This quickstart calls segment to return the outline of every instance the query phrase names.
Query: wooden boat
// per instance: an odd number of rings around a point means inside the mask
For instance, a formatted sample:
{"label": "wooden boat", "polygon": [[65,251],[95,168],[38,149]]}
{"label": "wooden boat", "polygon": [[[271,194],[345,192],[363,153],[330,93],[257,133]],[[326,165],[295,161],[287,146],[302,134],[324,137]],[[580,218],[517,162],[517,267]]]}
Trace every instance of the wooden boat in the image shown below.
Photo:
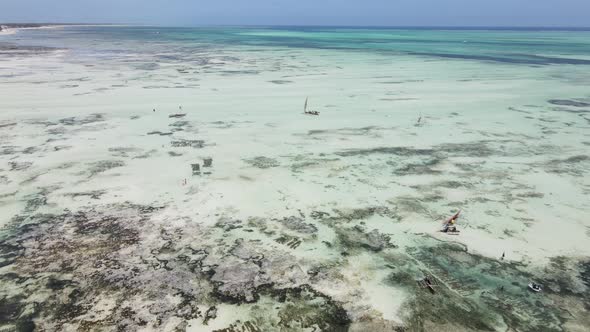
{"label": "wooden boat", "polygon": [[417,281],[420,286],[427,289],[433,294],[437,293],[436,292],[434,287],[438,285],[437,284],[436,279],[432,278],[427,276],[421,279],[418,279]]}
{"label": "wooden boat", "polygon": [[457,229],[455,224],[461,212],[461,210],[458,211],[458,212],[449,218],[443,223],[443,227],[440,231],[451,235],[457,235],[460,233]]}
{"label": "wooden boat", "polygon": [[532,282],[528,284],[529,289],[530,289],[535,292],[541,292],[542,290],[542,289],[541,285],[539,285],[535,283]]}
{"label": "wooden boat", "polygon": [[304,106],[304,114],[307,115],[314,115],[318,116],[320,113],[321,112],[315,111],[309,111],[307,110],[308,106],[308,98],[306,98]]}

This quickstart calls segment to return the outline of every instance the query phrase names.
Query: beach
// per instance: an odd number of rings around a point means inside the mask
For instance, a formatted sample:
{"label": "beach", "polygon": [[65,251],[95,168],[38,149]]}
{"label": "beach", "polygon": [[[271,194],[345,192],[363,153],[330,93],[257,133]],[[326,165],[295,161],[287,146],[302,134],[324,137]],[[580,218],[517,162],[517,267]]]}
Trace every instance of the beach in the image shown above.
{"label": "beach", "polygon": [[[0,36],[0,134],[1,296],[6,311],[1,327],[30,326],[45,330],[113,329],[165,331],[346,331],[470,331],[474,330],[581,331],[590,324],[586,313],[590,304],[590,154],[589,31],[442,31],[239,28],[62,27],[49,30],[28,30]],[[459,210],[458,236],[441,232],[442,222]],[[436,281],[435,295],[420,285],[426,276]],[[530,292],[528,282],[543,284],[543,293]],[[308,109],[320,112],[318,116],[303,114],[306,100]]]}

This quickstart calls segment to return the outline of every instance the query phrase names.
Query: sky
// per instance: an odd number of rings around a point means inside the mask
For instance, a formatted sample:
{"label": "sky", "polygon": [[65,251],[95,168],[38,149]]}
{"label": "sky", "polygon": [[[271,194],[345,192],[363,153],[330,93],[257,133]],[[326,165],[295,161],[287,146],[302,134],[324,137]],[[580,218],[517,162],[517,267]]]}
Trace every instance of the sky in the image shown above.
{"label": "sky", "polygon": [[0,22],[111,23],[159,25],[174,26],[227,25],[320,25],[343,26],[501,26],[590,27],[590,0],[364,0],[360,1],[344,0],[141,0],[2,0],[0,4]]}

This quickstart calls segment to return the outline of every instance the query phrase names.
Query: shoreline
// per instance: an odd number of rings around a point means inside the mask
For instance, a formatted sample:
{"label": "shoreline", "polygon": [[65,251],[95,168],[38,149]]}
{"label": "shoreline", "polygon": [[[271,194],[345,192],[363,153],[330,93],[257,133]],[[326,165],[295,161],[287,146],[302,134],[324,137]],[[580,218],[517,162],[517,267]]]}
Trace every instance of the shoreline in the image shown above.
{"label": "shoreline", "polygon": [[52,29],[64,27],[67,25],[47,25],[25,24],[0,24],[0,35],[11,35],[16,33],[21,30],[26,30],[47,29]]}
{"label": "shoreline", "polygon": [[10,23],[4,24],[0,23],[0,35],[11,35],[16,33],[21,30],[27,30],[50,29],[55,29],[71,27],[122,27],[131,26],[133,25],[109,24],[84,24],[80,23],[72,24],[63,23],[49,24],[39,23],[41,24],[27,23],[20,24]]}

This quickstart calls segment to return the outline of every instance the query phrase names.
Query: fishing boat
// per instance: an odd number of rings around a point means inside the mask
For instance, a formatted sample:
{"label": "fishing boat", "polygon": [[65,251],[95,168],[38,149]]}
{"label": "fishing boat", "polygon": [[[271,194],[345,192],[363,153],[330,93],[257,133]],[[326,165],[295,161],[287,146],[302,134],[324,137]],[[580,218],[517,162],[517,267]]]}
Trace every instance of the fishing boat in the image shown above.
{"label": "fishing boat", "polygon": [[319,115],[319,112],[317,111],[308,111],[308,98],[306,98],[304,106],[304,114],[309,115]]}
{"label": "fishing boat", "polygon": [[532,282],[528,284],[529,289],[530,289],[535,292],[541,292],[542,290],[542,289],[541,285],[537,284],[533,282]]}
{"label": "fishing boat", "polygon": [[453,235],[458,235],[460,231],[458,229],[457,231],[456,222],[461,212],[461,210],[458,211],[458,212],[446,220],[444,221],[442,230],[440,231],[442,232]]}
{"label": "fishing boat", "polygon": [[416,280],[419,285],[423,288],[424,288],[428,289],[430,293],[435,294],[436,292],[434,287],[437,286],[436,279],[426,276],[426,277],[419,279]]}

